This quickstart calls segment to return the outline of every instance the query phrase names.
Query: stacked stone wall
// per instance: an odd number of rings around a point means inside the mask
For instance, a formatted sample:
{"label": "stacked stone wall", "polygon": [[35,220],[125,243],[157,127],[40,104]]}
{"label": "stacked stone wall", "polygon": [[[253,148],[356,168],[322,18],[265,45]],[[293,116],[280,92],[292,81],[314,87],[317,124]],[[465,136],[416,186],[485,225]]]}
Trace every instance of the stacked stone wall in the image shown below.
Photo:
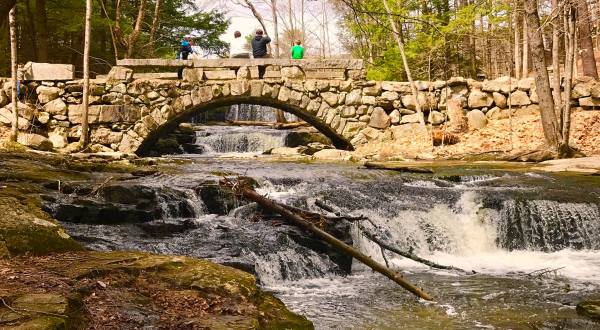
{"label": "stacked stone wall", "polygon": [[[471,128],[482,128],[489,121],[516,116],[539,114],[539,107],[534,78],[518,80],[503,78],[482,82],[455,77],[448,81],[416,82],[419,92],[418,101],[413,98],[409,84],[405,82],[382,82],[346,79],[308,79],[301,67],[272,68],[271,78],[253,79],[249,69],[240,66],[234,74],[206,76],[204,71],[201,79],[188,77],[185,81],[173,80],[142,79],[132,80],[131,71],[122,68],[119,76],[92,82],[89,117],[93,151],[108,151],[135,152],[153,135],[171,123],[217,102],[247,102],[278,107],[296,114],[324,132],[335,141],[348,141],[355,146],[365,143],[392,127],[416,123],[421,119],[416,110],[416,101],[421,105],[425,122],[434,126],[445,125],[449,117],[447,101],[452,98],[461,104]],[[44,81],[26,83],[28,95],[19,106],[20,121],[19,128],[23,131],[36,133],[48,138],[56,149],[64,148],[81,137],[82,107],[82,81]],[[574,84],[572,103],[575,111],[600,110],[600,82],[581,78]],[[4,78],[0,92],[0,122],[10,127],[13,107],[10,103],[10,83]]]}

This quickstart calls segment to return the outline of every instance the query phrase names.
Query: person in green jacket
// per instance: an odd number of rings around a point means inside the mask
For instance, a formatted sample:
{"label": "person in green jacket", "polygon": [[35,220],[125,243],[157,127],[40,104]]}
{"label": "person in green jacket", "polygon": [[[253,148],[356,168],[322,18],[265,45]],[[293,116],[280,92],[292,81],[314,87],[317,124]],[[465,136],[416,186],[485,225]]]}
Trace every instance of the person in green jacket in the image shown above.
{"label": "person in green jacket", "polygon": [[304,49],[301,44],[301,42],[302,41],[298,40],[295,45],[291,48],[291,55],[292,59],[303,59],[304,55]]}

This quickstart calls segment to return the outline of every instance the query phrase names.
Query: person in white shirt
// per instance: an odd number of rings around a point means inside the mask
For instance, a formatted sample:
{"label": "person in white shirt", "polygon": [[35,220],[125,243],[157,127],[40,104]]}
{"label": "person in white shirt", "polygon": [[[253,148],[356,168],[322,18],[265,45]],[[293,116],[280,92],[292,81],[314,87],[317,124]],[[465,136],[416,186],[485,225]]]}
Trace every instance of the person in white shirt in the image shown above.
{"label": "person in white shirt", "polygon": [[235,31],[234,35],[234,39],[230,44],[230,58],[250,58],[250,54],[248,48],[248,44],[239,31]]}

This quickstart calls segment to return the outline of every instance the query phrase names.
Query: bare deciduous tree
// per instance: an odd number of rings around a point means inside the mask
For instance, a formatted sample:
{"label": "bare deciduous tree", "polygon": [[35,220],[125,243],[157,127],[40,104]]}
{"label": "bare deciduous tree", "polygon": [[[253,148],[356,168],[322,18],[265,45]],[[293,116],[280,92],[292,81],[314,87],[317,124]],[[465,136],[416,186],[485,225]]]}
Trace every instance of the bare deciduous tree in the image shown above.
{"label": "bare deciduous tree", "polygon": [[11,54],[11,76],[12,80],[11,85],[11,92],[13,109],[13,113],[12,128],[10,138],[11,141],[17,141],[18,133],[18,116],[19,118],[17,87],[18,82],[17,71],[17,57],[16,14],[16,6],[13,6],[9,13],[9,22]]}
{"label": "bare deciduous tree", "polygon": [[83,98],[82,100],[83,108],[82,129],[80,143],[81,147],[84,148],[89,144],[89,123],[88,121],[89,105],[90,77],[89,59],[90,55],[91,33],[92,0],[86,0],[85,32],[83,67]]}

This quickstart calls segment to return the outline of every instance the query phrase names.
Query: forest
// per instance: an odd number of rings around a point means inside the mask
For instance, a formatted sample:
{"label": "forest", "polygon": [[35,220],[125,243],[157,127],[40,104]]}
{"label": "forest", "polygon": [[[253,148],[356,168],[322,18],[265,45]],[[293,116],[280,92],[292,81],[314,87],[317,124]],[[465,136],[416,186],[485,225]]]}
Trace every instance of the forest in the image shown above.
{"label": "forest", "polygon": [[[228,11],[239,8],[255,16],[266,30],[275,30],[276,41],[273,53],[285,53],[293,40],[300,39],[311,48],[309,52],[312,57],[352,57],[366,60],[370,68],[368,78],[376,80],[407,80],[397,43],[389,36],[392,32],[383,1],[334,0],[324,1],[296,0],[281,1],[265,0],[224,1],[207,11],[202,1],[186,0],[94,0],[93,4],[91,58],[92,72],[105,73],[118,58],[175,57],[178,41],[184,35],[193,34],[196,44],[211,56],[225,56],[229,45],[220,39],[229,26]],[[528,47],[527,22],[523,0],[389,0],[390,13],[397,25],[399,36],[404,45],[408,62],[415,79],[427,80],[444,79],[453,76],[491,79],[502,76],[526,77],[533,71],[532,57]],[[85,2],[76,0],[16,0],[19,64],[28,61],[81,64],[83,55]],[[565,65],[569,39],[574,35],[579,73],[586,76],[597,76],[593,49],[600,50],[600,2],[592,0],[542,0],[537,3],[546,56],[550,63],[552,50],[556,49],[559,63]],[[0,43],[3,53],[10,54],[7,18],[7,8],[0,8]],[[4,55],[0,60],[3,75],[8,75],[9,57]],[[336,20],[336,30],[324,22]],[[574,31],[568,32],[571,20],[575,24]],[[334,42],[341,44],[337,51],[331,47]],[[6,6],[13,1],[5,1],[1,6]]]}

